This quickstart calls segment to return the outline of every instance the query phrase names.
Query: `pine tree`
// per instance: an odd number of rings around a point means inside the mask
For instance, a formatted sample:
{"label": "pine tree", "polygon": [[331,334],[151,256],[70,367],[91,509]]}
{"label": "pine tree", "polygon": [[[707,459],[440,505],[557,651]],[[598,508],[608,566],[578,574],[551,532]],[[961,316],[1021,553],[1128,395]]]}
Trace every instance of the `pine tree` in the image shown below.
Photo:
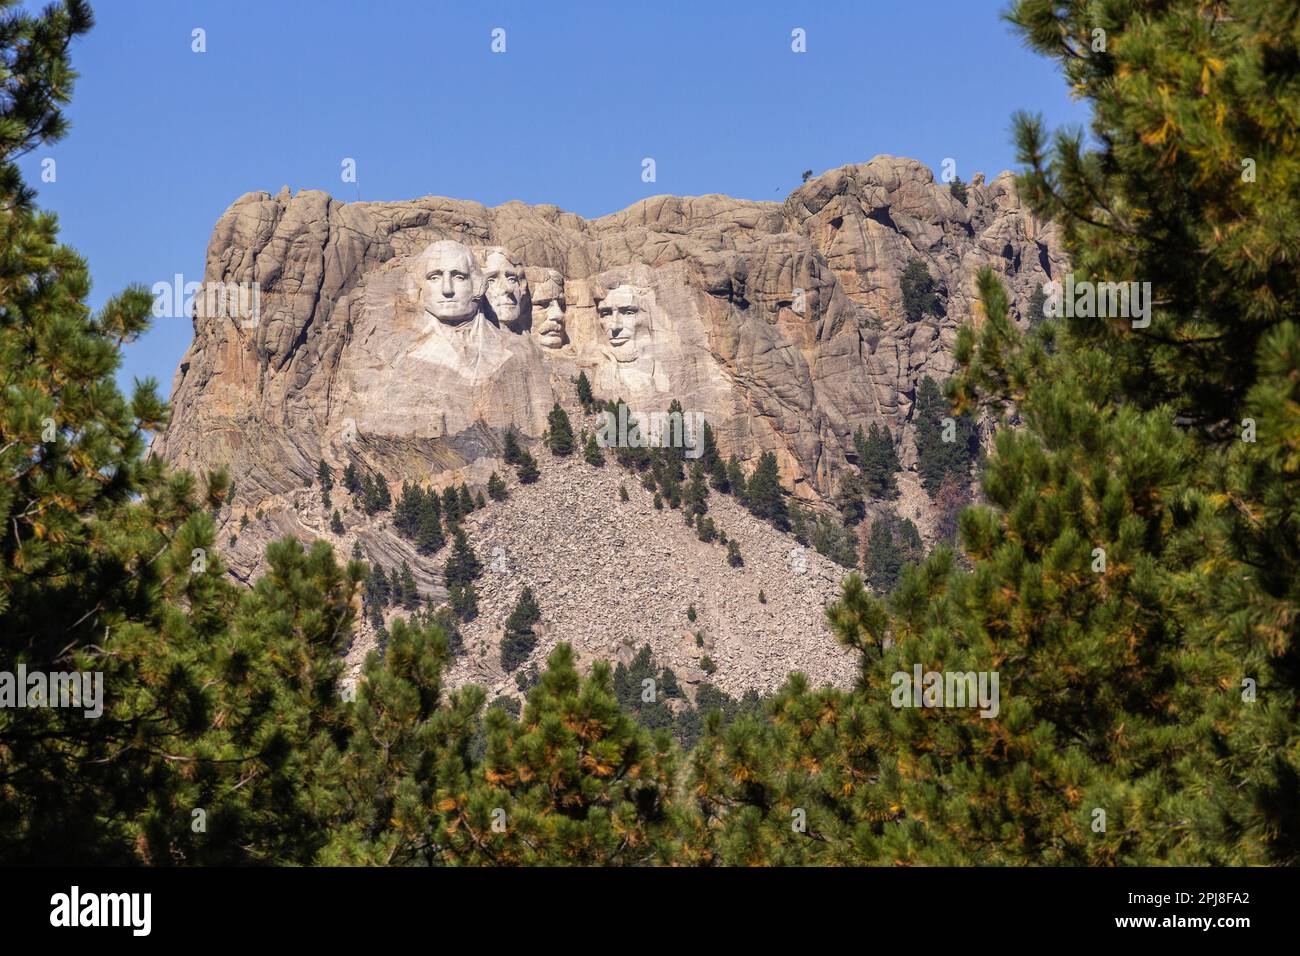
{"label": "pine tree", "polygon": [[893,590],[901,579],[904,567],[917,561],[922,557],[922,543],[915,525],[908,519],[900,520],[894,515],[885,515],[875,520],[872,524],[863,555],[864,574],[868,583],[879,592],[887,593]]}
{"label": "pine tree", "polygon": [[548,415],[547,444],[553,455],[566,456],[573,452],[575,445],[575,439],[569,417],[562,407],[556,402]]}
{"label": "pine tree", "polygon": [[475,509],[475,502],[466,484],[462,483],[458,490],[459,512],[462,517],[471,514]]}
{"label": "pine tree", "polygon": [[323,492],[327,494],[333,489],[333,478],[332,471],[322,457],[318,463],[317,476],[317,480]]}
{"label": "pine tree", "polygon": [[452,584],[448,586],[449,596],[449,605],[455,617],[462,621],[471,621],[478,614],[477,592],[476,587],[472,582],[467,584]]}
{"label": "pine tree", "polygon": [[[698,460],[705,470],[711,476],[721,476],[721,480],[725,483],[725,465],[717,448],[716,435],[706,419],[703,426],[703,439],[702,450]],[[725,488],[716,489],[725,492]],[[715,489],[717,486],[717,482],[715,477]]]}
{"label": "pine tree", "polygon": [[420,495],[418,509],[415,515],[415,532],[412,536],[418,552],[423,555],[433,554],[442,548],[445,543],[445,537],[440,517],[439,496],[431,490]]}
{"label": "pine tree", "polygon": [[[668,426],[658,438],[659,444],[656,449],[663,463],[664,470],[672,475],[677,482],[685,480],[686,474],[684,466],[686,449],[685,445],[687,438],[686,434],[684,410],[679,400],[674,398],[670,402],[667,414]],[[681,432],[679,435],[671,423],[682,422]]]}
{"label": "pine tree", "polygon": [[955,543],[958,534],[960,512],[972,502],[969,491],[964,484],[952,476],[946,476],[935,497],[935,533],[938,538],[949,543]]}
{"label": "pine tree", "polygon": [[488,486],[488,494],[491,499],[495,501],[502,501],[507,500],[509,496],[506,484],[494,470],[489,477]]}
{"label": "pine tree", "polygon": [[967,185],[962,181],[960,177],[955,177],[949,184],[950,195],[963,205],[967,205],[968,194]]}
{"label": "pine tree", "polygon": [[409,539],[414,538],[420,527],[422,515],[425,509],[425,492],[419,487],[404,481],[394,512],[393,527],[398,533]]}
{"label": "pine tree", "polygon": [[720,457],[716,457],[709,469],[709,478],[713,489],[723,494],[730,494],[732,489],[727,467]]}
{"label": "pine tree", "polygon": [[1045,306],[1048,300],[1046,292],[1042,283],[1038,282],[1028,304],[1026,319],[1031,329],[1036,327],[1047,319]]}
{"label": "pine tree", "polygon": [[576,381],[576,389],[577,397],[585,413],[590,414],[592,407],[595,403],[593,394],[590,382],[584,371],[580,371],[579,375]]}
{"label": "pine tree", "polygon": [[339,513],[336,508],[332,513],[330,522],[331,526],[331,532],[336,535],[342,535],[345,530]]}
{"label": "pine tree", "polygon": [[969,415],[953,413],[939,386],[931,377],[925,376],[918,387],[913,417],[916,431],[917,467],[924,488],[932,498],[936,495],[945,478],[951,476],[964,487],[969,483],[975,438],[974,428]]}
{"label": "pine tree", "polygon": [[514,671],[525,661],[536,645],[536,637],[533,626],[540,621],[541,613],[530,587],[525,585],[505,625],[505,629],[500,644],[500,658],[503,669],[508,673]]}
{"label": "pine tree", "polygon": [[328,841],[316,862],[325,865],[482,865],[492,862],[490,846],[479,841],[479,833],[491,833],[491,806],[482,806],[486,786],[472,759],[472,741],[486,695],[474,686],[451,690],[443,682],[452,658],[452,639],[444,618],[418,622],[419,614],[409,620],[397,619],[385,642],[384,654],[369,656],[356,689],[356,701],[349,706],[349,733],[337,759],[340,777],[336,814],[323,829]]}
{"label": "pine tree", "polygon": [[384,618],[381,606],[374,602],[368,602],[369,613],[369,623],[376,633],[381,639],[386,631]]}
{"label": "pine tree", "polygon": [[728,460],[726,469],[727,481],[731,493],[743,504],[747,499],[746,481],[745,476],[737,456],[733,454]]}
{"label": "pine tree", "polygon": [[517,476],[521,484],[531,484],[538,480],[540,473],[535,459],[529,452],[525,451],[522,454],[521,459],[517,468]]}
{"label": "pine tree", "polygon": [[443,489],[441,496],[441,510],[449,529],[454,524],[458,524],[463,515],[462,508],[462,502],[456,487],[450,485]]}
{"label": "pine tree", "polygon": [[863,483],[863,492],[867,497],[877,500],[892,500],[899,496],[895,475],[902,469],[891,433],[887,426],[882,430],[876,423],[872,423],[868,432],[865,436],[860,428],[856,431],[854,439]]}
{"label": "pine tree", "polygon": [[708,509],[708,486],[705,479],[705,472],[701,463],[697,461],[692,467],[690,481],[685,490],[684,499],[687,513],[696,516],[704,515]]}
{"label": "pine tree", "polygon": [[343,479],[345,488],[348,493],[354,495],[358,493],[362,488],[359,476],[354,463],[349,462],[345,470]]}
{"label": "pine tree", "polygon": [[665,456],[665,449],[657,448],[652,452],[653,467],[665,501],[670,507],[675,509],[681,506],[681,483],[676,459]]}
{"label": "pine tree", "polygon": [[856,549],[852,535],[841,522],[836,522],[824,515],[818,515],[814,524],[808,531],[809,542],[817,552],[847,568],[854,568],[857,564]]}
{"label": "pine tree", "polygon": [[390,509],[392,502],[390,491],[385,478],[382,474],[376,476],[375,489],[375,511],[385,511]]}
{"label": "pine tree", "polygon": [[417,586],[408,563],[404,560],[401,566],[400,576],[397,588],[402,606],[408,610],[414,610],[419,606],[420,598]]}
{"label": "pine tree", "polygon": [[470,584],[482,574],[482,565],[474,552],[464,531],[459,525],[453,529],[453,550],[446,563],[444,574],[444,580],[448,587],[454,584],[465,586]]}
{"label": "pine tree", "polygon": [[741,567],[744,563],[738,544],[733,538],[727,542],[727,558],[728,564],[732,567]]}
{"label": "pine tree", "polygon": [[788,530],[789,524],[787,508],[779,478],[779,472],[774,452],[764,452],[746,485],[746,505],[754,515],[767,521],[780,530]]}
{"label": "pine tree", "polygon": [[900,279],[900,285],[903,310],[907,319],[913,322],[918,321],[926,314],[937,316],[941,309],[939,297],[936,291],[936,283],[924,261],[918,258],[909,261]]}
{"label": "pine tree", "polygon": [[506,464],[511,465],[518,465],[522,463],[524,454],[519,444],[513,428],[508,428],[504,439],[503,452],[503,458]]}
{"label": "pine tree", "polygon": [[584,448],[584,457],[587,463],[597,467],[603,467],[605,463],[605,454],[598,444],[594,433],[587,436]]}
{"label": "pine tree", "polygon": [[844,527],[854,527],[865,517],[865,504],[863,496],[863,482],[857,474],[845,471],[841,476],[839,485],[834,500]]}
{"label": "pine tree", "polygon": [[366,585],[366,590],[368,598],[374,605],[381,609],[387,606],[390,602],[390,590],[387,576],[382,565],[374,564],[371,569]]}
{"label": "pine tree", "polygon": [[710,543],[718,537],[715,524],[712,518],[706,515],[700,515],[696,523],[698,539],[703,542]]}
{"label": "pine tree", "polygon": [[509,825],[493,842],[494,862],[507,865],[565,861],[571,865],[624,865],[663,862],[670,848],[673,829],[671,803],[673,761],[670,736],[664,730],[653,736],[620,709],[613,694],[609,664],[597,661],[586,677],[580,677],[572,648],[561,643],[552,653],[517,722],[501,709],[490,709],[485,719],[488,740],[484,771],[490,786],[483,802],[482,826],[485,833],[492,807],[504,807]]}

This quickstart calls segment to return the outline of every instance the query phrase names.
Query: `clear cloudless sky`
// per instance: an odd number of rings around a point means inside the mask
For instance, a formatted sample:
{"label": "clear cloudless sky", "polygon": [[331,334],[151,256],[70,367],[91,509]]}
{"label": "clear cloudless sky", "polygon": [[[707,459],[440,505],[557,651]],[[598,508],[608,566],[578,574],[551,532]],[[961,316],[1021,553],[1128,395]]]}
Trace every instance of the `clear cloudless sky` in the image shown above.
{"label": "clear cloudless sky", "polygon": [[[951,156],[962,179],[1016,167],[1008,128],[1014,110],[1041,111],[1052,126],[1087,121],[1051,63],[1028,52],[1000,16],[1003,0],[652,0],[531,0],[460,0],[97,0],[95,29],[73,47],[73,64],[80,74],[68,113],[72,128],[66,139],[23,160],[40,205],[59,214],[63,239],[88,259],[94,281],[92,307],[132,282],[201,281],[206,246],[217,218],[242,193],[319,188],[341,200],[398,200],[439,194],[493,205],[510,200],[555,204],[589,218],[613,212],[649,195],[718,193],[778,202],[799,184],[802,170],[824,171],[884,154],[913,157],[936,170]],[[153,375],[165,394],[192,333],[190,319],[164,318],[125,352],[119,383]],[[343,159],[356,161],[357,183],[341,181]],[[655,159],[657,182],[641,181],[644,157]],[[56,181],[40,181],[44,158],[56,160]],[[194,29],[206,30],[206,53],[192,52]],[[806,53],[791,51],[795,28],[806,32]],[[492,52],[492,33],[505,30],[505,53]]]}

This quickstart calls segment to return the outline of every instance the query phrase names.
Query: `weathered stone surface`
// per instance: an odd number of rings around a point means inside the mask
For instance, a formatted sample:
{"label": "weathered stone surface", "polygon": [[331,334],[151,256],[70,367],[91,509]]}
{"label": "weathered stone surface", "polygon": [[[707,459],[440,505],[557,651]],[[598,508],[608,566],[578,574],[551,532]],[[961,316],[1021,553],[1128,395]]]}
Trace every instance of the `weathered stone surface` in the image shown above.
{"label": "weathered stone surface", "polygon": [[[853,429],[881,421],[902,436],[905,466],[914,459],[909,418],[916,386],[922,376],[947,377],[957,327],[974,316],[976,271],[988,264],[1001,274],[1021,315],[1035,289],[1064,266],[1055,231],[1036,222],[1019,201],[1010,174],[971,184],[965,206],[915,161],[884,156],[810,179],[780,204],[713,197],[652,197],[610,216],[588,221],[552,206],[497,205],[430,197],[395,203],[341,203],[318,191],[246,194],[219,219],[208,248],[205,283],[255,282],[261,291],[258,321],[196,317],[195,338],[173,381],[173,422],[153,450],[184,467],[229,466],[238,486],[235,503],[223,517],[223,542],[243,514],[264,513],[229,550],[234,573],[248,578],[271,534],[326,535],[329,517],[303,485],[323,456],[338,476],[349,462],[369,475],[383,474],[395,494],[402,482],[483,485],[492,469],[507,473],[498,456],[505,428],[538,439],[554,400],[575,411],[572,380],[584,370],[601,398],[623,397],[638,411],[664,411],[674,398],[712,423],[722,450],[751,464],[763,450],[775,452],[787,489],[810,502],[824,500],[853,456]],[[436,591],[444,558],[421,560],[379,520],[348,512],[346,521],[369,555],[390,567],[408,559],[422,586]],[[922,258],[938,283],[942,314],[909,321],[902,312],[899,278],[911,259]],[[440,289],[444,271],[464,268],[469,298]]]}

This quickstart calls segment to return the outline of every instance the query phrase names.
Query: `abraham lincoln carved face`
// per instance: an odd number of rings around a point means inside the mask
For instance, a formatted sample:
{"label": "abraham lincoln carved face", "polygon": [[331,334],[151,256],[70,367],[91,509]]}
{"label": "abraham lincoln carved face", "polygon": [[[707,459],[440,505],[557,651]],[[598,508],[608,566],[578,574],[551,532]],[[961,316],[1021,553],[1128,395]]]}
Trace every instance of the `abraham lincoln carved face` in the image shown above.
{"label": "abraham lincoln carved face", "polygon": [[611,353],[618,363],[634,362],[639,357],[644,341],[650,331],[650,321],[648,296],[644,292],[624,283],[611,291],[598,303],[597,311],[600,322],[606,334]]}

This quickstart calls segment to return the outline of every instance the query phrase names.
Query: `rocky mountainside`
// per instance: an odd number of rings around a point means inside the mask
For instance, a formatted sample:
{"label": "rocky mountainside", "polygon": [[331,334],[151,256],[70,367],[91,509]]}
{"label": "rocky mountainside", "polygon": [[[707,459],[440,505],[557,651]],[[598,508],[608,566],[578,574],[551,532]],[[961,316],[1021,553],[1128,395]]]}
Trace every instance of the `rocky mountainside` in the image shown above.
{"label": "rocky mountainside", "polygon": [[[462,482],[478,490],[492,471],[511,474],[501,460],[503,435],[512,427],[526,442],[542,437],[553,402],[579,416],[572,381],[585,372],[600,398],[623,398],[640,414],[662,414],[677,399],[690,420],[709,422],[724,457],[735,453],[748,472],[762,452],[774,452],[786,490],[817,508],[856,461],[852,432],[876,422],[893,428],[905,468],[916,461],[911,415],[918,381],[950,375],[956,329],[974,316],[975,275],[986,264],[1001,274],[1021,318],[1035,289],[1064,267],[1054,229],[1036,222],[1017,197],[1012,176],[975,177],[964,203],[915,161],[884,156],[812,177],[780,204],[720,197],[652,197],[591,221],[553,207],[509,202],[496,207],[435,197],[403,202],[342,203],[319,191],[245,194],[219,219],[208,249],[204,284],[257,289],[255,315],[195,314],[195,338],[173,381],[173,420],[153,451],[183,468],[230,467],[237,493],[220,517],[227,562],[243,580],[255,575],[265,542],[278,535],[329,536],[329,517],[309,483],[322,459],[339,475],[349,465],[397,490],[405,480],[437,489]],[[726,501],[719,504],[745,553],[744,590],[728,590],[718,547],[697,542],[678,514],[644,513],[646,493],[626,477],[631,503],[608,500],[612,474],[599,474],[579,461],[543,465],[543,480],[469,519],[475,547],[524,548],[519,580],[536,573],[544,620],[587,655],[612,656],[611,644],[653,637],[666,660],[688,666],[676,647],[692,581],[722,589],[695,602],[718,649],[719,681],[733,688],[719,655],[735,663],[732,675],[768,687],[793,665],[816,671],[806,649],[836,575],[826,565],[826,587],[792,584],[806,608],[769,580],[767,564],[794,545]],[[445,553],[424,559],[379,516],[344,510],[345,537],[386,567],[408,561],[423,592],[439,595]],[[924,315],[904,314],[900,279],[912,260],[923,262],[938,292]],[[472,645],[513,597],[514,577],[483,585],[481,623],[466,627]],[[502,680],[470,650],[462,675],[491,683]],[[912,493],[903,500],[925,525],[925,496]],[[608,604],[589,600],[597,586],[627,594]],[[692,549],[710,551],[710,574],[698,570]],[[847,678],[827,657],[823,678]],[[564,564],[568,540],[587,542]],[[773,602],[750,608],[760,586]]]}
{"label": "rocky mountainside", "polygon": [[[680,511],[653,507],[653,494],[611,462],[597,469],[576,455],[559,459],[540,449],[540,480],[526,486],[510,480],[508,501],[490,502],[463,522],[485,571],[477,583],[479,614],[461,628],[466,649],[449,676],[454,683],[477,682],[494,695],[516,693],[515,679],[501,667],[499,648],[505,622],[525,585],[531,588],[541,609],[537,646],[527,662],[540,667],[557,641],[571,642],[585,665],[597,659],[628,662],[647,643],[658,662],[672,668],[688,693],[703,679],[736,697],[749,689],[773,690],[792,671],[803,671],[817,684],[850,685],[857,667],[852,656],[837,646],[826,625],[822,608],[836,594],[844,570],[753,516],[728,495],[711,494],[708,516],[740,549],[743,565],[731,567],[723,544],[701,542]],[[348,553],[365,521],[358,516],[346,521],[344,535],[321,534],[342,554]],[[356,670],[376,640],[368,624],[348,656]],[[446,547],[430,558],[410,561],[442,568],[451,549]],[[700,666],[706,657],[718,668],[710,676]],[[626,489],[629,501],[621,501],[619,487]]]}

